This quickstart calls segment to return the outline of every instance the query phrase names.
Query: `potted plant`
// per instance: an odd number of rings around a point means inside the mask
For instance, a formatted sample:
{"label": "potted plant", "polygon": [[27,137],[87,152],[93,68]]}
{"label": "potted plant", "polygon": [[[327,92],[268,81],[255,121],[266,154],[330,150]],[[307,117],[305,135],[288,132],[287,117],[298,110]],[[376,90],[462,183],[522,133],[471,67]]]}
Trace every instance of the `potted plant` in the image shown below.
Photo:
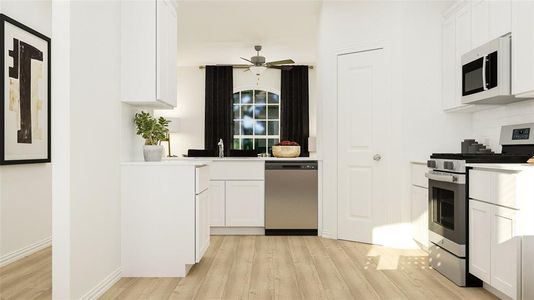
{"label": "potted plant", "polygon": [[166,139],[169,132],[168,125],[170,121],[162,117],[157,118],[146,112],[142,111],[135,114],[134,120],[137,130],[137,135],[141,136],[145,139],[145,143],[143,151],[145,161],[161,161],[164,151],[161,141]]}

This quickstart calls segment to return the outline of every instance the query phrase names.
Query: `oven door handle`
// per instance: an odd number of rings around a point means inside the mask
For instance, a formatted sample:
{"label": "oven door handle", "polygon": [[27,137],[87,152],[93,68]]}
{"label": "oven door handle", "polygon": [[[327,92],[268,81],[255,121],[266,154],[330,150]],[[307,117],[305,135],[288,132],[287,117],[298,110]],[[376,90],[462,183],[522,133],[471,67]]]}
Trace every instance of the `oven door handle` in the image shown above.
{"label": "oven door handle", "polygon": [[452,175],[440,175],[428,172],[429,173],[425,173],[425,177],[429,178],[428,179],[445,182],[449,182],[454,183],[458,181],[458,179],[456,176]]}

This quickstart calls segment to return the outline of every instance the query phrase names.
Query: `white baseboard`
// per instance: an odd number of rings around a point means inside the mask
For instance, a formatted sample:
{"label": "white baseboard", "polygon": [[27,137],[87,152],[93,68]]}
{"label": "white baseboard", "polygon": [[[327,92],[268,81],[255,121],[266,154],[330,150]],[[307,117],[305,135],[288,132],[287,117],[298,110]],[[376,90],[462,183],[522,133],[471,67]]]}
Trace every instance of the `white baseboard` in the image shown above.
{"label": "white baseboard", "polygon": [[490,285],[484,282],[483,284],[483,288],[500,299],[505,300],[511,300],[514,299],[510,297],[501,292]]}
{"label": "white baseboard", "polygon": [[337,240],[337,236],[332,234],[325,230],[323,230],[320,235],[320,236],[324,238]]}
{"label": "white baseboard", "polygon": [[89,291],[83,296],[82,295],[81,299],[86,300],[90,300],[97,299],[101,296],[110,288],[121,279],[122,271],[120,267],[114,271],[108,275],[108,276]]}
{"label": "white baseboard", "polygon": [[211,235],[265,235],[265,228],[263,227],[211,227]]}
{"label": "white baseboard", "polygon": [[0,257],[0,267],[2,267],[21,259],[35,253],[36,252],[51,246],[51,236],[42,240],[29,245],[25,247],[15,251],[7,254]]}

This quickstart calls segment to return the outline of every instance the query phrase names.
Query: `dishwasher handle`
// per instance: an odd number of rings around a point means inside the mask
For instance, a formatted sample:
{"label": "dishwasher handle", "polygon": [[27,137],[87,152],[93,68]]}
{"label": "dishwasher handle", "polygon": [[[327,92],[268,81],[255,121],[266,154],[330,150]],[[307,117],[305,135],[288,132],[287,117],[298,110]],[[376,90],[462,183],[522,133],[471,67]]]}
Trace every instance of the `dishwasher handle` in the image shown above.
{"label": "dishwasher handle", "polygon": [[318,165],[316,161],[308,161],[304,162],[266,162],[265,167],[266,170],[316,170],[318,169]]}

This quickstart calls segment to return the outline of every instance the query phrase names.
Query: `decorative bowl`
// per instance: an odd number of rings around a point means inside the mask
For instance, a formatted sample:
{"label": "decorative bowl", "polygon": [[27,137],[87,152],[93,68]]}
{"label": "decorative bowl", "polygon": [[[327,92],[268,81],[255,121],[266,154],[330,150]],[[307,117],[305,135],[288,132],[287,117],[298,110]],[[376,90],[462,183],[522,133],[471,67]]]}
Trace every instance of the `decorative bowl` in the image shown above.
{"label": "decorative bowl", "polygon": [[273,156],[279,158],[295,158],[300,156],[301,150],[301,146],[273,146],[272,149]]}

